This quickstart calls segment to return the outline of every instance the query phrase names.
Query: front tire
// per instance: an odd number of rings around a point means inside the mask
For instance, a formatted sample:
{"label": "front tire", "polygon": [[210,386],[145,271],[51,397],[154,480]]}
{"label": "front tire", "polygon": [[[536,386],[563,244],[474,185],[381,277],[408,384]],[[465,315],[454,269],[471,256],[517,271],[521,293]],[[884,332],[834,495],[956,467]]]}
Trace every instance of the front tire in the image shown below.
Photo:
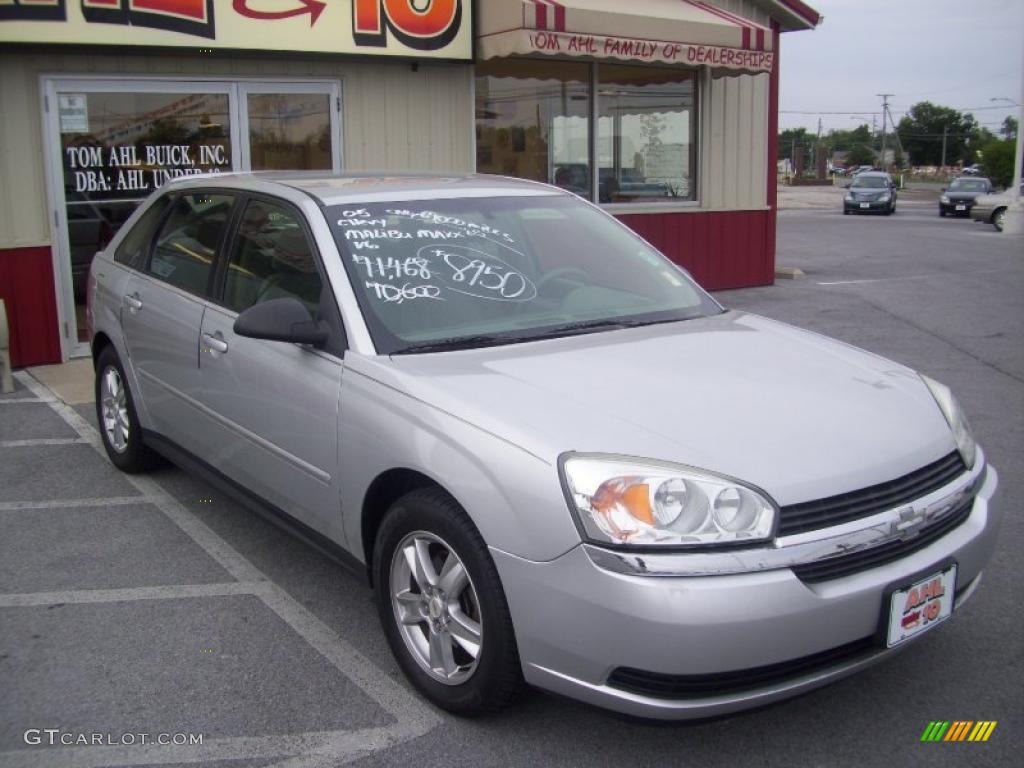
{"label": "front tire", "polygon": [[468,717],[501,711],[522,691],[523,682],[510,613],[496,568],[479,533],[463,509],[442,489],[418,489],[398,500],[386,514],[375,541],[373,571],[379,617],[393,653],[406,676],[425,697],[442,709]]}
{"label": "front tire", "polygon": [[939,211],[939,217],[946,217],[947,213],[945,209],[940,206]]}
{"label": "front tire", "polygon": [[124,370],[113,346],[106,346],[96,360],[95,397],[99,430],[104,447],[111,462],[121,471],[134,474],[150,469],[159,464],[159,457],[144,444],[132,394],[128,386]]}
{"label": "front tire", "polygon": [[997,231],[1002,232],[1004,225],[1006,209],[1004,208],[1000,208],[995,211],[992,218],[992,223]]}

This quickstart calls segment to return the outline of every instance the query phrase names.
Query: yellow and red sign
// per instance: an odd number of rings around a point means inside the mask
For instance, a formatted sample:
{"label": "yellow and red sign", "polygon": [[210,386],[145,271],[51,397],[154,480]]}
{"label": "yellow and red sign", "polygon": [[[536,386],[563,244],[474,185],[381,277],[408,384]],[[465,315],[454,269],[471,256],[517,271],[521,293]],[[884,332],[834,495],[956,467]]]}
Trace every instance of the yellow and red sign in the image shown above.
{"label": "yellow and red sign", "polygon": [[182,47],[311,52],[322,53],[427,57],[470,61],[472,57],[471,0],[0,0],[0,42],[24,43],[160,47]]}

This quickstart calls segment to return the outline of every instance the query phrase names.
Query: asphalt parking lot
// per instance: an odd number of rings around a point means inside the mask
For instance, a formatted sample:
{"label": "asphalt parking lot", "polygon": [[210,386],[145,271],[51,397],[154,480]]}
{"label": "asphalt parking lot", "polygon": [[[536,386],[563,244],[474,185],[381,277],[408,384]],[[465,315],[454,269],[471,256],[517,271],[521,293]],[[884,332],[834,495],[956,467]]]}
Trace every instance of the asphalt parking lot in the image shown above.
{"label": "asphalt parking lot", "polygon": [[[91,406],[67,406],[25,373],[18,374],[18,390],[0,401],[0,766],[215,766],[462,765],[912,766],[1017,765],[1024,743],[1024,634],[1017,576],[1022,565],[1024,466],[1024,242],[967,220],[939,219],[932,204],[902,204],[894,217],[844,216],[836,209],[782,211],[779,218],[779,264],[802,269],[806,276],[769,287],[717,293],[722,303],[819,331],[910,365],[952,386],[969,414],[979,441],[1000,473],[1004,521],[1000,542],[980,590],[958,617],[886,663],[809,695],[757,711],[704,723],[663,725],[635,722],[535,691],[500,717],[466,722],[433,709],[408,689],[382,638],[369,589],[337,564],[175,467],[131,478],[114,471],[100,451]],[[26,745],[30,728],[76,734],[203,734],[203,744]],[[922,732],[931,720],[993,720],[999,723],[986,743],[920,743]],[[801,419],[799,401],[776,404]]]}

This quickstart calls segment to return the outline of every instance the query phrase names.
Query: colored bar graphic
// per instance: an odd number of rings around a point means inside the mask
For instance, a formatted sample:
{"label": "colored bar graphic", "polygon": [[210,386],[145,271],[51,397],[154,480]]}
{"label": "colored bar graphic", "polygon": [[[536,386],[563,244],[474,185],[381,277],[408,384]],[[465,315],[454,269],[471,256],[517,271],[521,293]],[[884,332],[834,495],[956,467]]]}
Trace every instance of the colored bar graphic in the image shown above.
{"label": "colored bar graphic", "polygon": [[940,741],[950,725],[949,721],[931,721],[922,735],[921,741]]}
{"label": "colored bar graphic", "polygon": [[955,721],[953,724],[944,740],[947,741],[962,741],[965,736],[966,736],[968,728],[973,725],[973,721]]}
{"label": "colored bar graphic", "polygon": [[988,741],[998,721],[930,721],[921,736],[920,742],[954,742],[973,741],[977,742]]}

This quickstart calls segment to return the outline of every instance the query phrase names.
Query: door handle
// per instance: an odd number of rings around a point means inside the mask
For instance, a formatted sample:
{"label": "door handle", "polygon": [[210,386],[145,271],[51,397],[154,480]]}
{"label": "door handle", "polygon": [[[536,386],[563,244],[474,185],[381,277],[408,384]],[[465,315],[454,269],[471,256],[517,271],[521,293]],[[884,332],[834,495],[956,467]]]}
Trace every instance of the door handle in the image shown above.
{"label": "door handle", "polygon": [[217,336],[206,333],[202,333],[202,339],[204,343],[210,350],[222,353],[226,353],[228,350],[228,346],[227,342]]}
{"label": "door handle", "polygon": [[139,298],[137,293],[124,296],[124,303],[132,314],[136,313],[143,308],[143,303]]}

